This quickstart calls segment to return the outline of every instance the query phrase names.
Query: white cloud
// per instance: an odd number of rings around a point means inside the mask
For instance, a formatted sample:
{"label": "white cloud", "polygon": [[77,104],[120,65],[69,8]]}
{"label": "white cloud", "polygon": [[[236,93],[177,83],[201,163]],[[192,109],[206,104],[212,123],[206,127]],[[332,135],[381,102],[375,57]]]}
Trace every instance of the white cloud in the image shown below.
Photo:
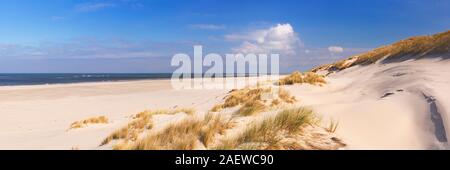
{"label": "white cloud", "polygon": [[303,46],[297,34],[289,23],[284,24],[278,24],[267,29],[264,29],[251,31],[245,34],[234,34],[226,35],[224,39],[231,41],[243,41],[240,46],[232,49],[235,53],[270,53],[291,54],[295,54],[296,48]]}
{"label": "white cloud", "polygon": [[218,30],[227,28],[223,25],[207,24],[192,24],[194,25],[190,25],[190,28],[194,29],[209,30]]}
{"label": "white cloud", "polygon": [[261,41],[261,37],[263,37],[266,33],[268,31],[264,30],[255,30],[244,34],[233,34],[225,35],[225,39],[229,41]]}
{"label": "white cloud", "polygon": [[328,47],[329,52],[336,53],[340,53],[344,52],[344,48],[339,46],[332,46]]}
{"label": "white cloud", "polygon": [[116,5],[117,4],[109,3],[83,3],[75,6],[75,10],[81,12],[90,12],[99,10],[109,8],[115,7]]}

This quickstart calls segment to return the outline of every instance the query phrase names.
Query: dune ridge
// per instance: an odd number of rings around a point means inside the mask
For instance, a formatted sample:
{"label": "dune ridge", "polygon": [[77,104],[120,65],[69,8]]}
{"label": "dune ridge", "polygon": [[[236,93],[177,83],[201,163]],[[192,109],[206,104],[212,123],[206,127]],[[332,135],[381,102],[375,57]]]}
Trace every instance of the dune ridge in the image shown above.
{"label": "dune ridge", "polygon": [[332,72],[333,71],[339,71],[351,67],[359,65],[369,65],[381,60],[384,63],[399,62],[412,59],[431,58],[435,58],[450,59],[450,30],[448,31],[428,36],[419,36],[413,37],[388,45],[377,48],[366,53],[356,55],[336,62],[331,64],[327,64],[313,68],[311,71],[313,72],[326,71]]}
{"label": "dune ridge", "polygon": [[449,149],[448,139],[450,128],[449,114],[450,104],[450,86],[450,34],[450,30],[436,35],[414,37],[389,45],[378,48],[366,53],[358,55],[333,63],[314,68],[310,71],[326,76],[327,85],[322,88],[293,86],[287,88],[296,96],[301,96],[305,104],[315,109],[325,117],[339,121],[339,128],[337,132],[347,144],[347,149]]}

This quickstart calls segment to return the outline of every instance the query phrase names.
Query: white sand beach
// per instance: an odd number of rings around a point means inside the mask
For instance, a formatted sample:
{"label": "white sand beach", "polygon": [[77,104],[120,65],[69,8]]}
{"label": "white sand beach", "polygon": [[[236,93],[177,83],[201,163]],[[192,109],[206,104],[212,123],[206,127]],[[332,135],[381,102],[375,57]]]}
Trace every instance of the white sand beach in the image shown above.
{"label": "white sand beach", "polygon": [[[339,121],[339,125],[336,133],[344,142],[347,146],[341,149],[443,149],[448,148],[447,138],[449,134],[446,130],[450,125],[448,120],[450,105],[450,89],[448,85],[450,81],[450,62],[445,60],[432,59],[386,64],[377,64],[361,67],[357,66],[326,77],[328,83],[322,87],[305,84],[285,86],[287,90],[299,100],[298,105],[310,107],[321,116],[324,124],[331,120]],[[187,107],[196,109],[199,113],[207,111],[216,104],[221,102],[229,90],[175,90],[171,88],[170,80],[144,80],[140,81],[93,83],[0,87],[0,149],[108,149],[99,145],[103,139],[115,130],[126,124],[131,116],[139,112],[149,109],[166,109]],[[68,130],[72,122],[95,116],[105,116],[111,121],[107,124],[96,124],[80,129]],[[168,123],[178,116],[158,120],[156,123]]]}
{"label": "white sand beach", "polygon": [[[114,82],[44,85],[0,87],[0,149],[70,149],[74,147],[81,149],[95,149],[106,136],[121,126],[127,123],[130,116],[147,109],[168,109],[176,107],[194,107],[198,110],[206,110],[222,99],[228,90],[172,90],[170,80],[144,80],[142,81]],[[86,128],[67,131],[72,122],[85,119],[90,117],[103,115],[109,118],[111,123],[104,125],[93,125]]]}

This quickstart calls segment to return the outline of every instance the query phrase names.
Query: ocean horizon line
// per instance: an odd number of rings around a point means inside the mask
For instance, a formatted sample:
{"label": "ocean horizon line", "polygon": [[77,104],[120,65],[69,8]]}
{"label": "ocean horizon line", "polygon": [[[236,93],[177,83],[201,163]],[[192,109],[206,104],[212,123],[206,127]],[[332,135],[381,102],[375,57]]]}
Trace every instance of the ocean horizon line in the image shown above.
{"label": "ocean horizon line", "polygon": [[[172,73],[0,73],[0,86],[11,86],[34,85],[61,84],[83,83],[96,82],[114,82],[123,81],[146,80],[151,80],[168,79],[172,78]],[[234,74],[223,74],[224,77],[254,77],[259,75],[252,73],[236,73]],[[196,77],[201,74],[191,74],[192,78]],[[201,73],[202,77],[207,74]]]}

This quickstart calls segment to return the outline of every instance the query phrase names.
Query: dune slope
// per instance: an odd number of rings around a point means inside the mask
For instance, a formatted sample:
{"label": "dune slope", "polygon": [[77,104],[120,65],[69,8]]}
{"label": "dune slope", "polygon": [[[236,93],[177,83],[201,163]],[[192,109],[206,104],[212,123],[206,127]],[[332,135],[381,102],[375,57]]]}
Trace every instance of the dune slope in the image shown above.
{"label": "dune slope", "polygon": [[450,61],[422,60],[418,61],[409,61],[391,64],[376,64],[368,66],[357,66],[326,77],[329,84],[323,87],[305,85],[288,87],[292,94],[301,99],[304,105],[311,106],[327,120],[333,119],[339,121],[338,133],[348,145],[349,149],[442,149],[447,148],[447,136],[450,135],[447,130],[450,126],[448,119],[450,106],[450,88],[449,84],[450,80]]}
{"label": "dune slope", "polygon": [[311,71],[328,75],[326,79],[328,83],[325,87],[317,87],[304,85],[300,86],[292,86],[288,89],[298,98],[302,99],[303,104],[312,107],[322,114],[325,120],[339,120],[339,128],[337,132],[347,144],[348,149],[448,149],[448,137],[450,133],[450,123],[449,119],[450,109],[450,54],[450,31],[430,36],[415,37],[373,50],[365,54],[354,56],[336,63],[315,68]]}
{"label": "dune slope", "polygon": [[341,70],[351,67],[359,65],[369,65],[378,62],[384,63],[384,64],[396,62],[400,62],[408,60],[417,60],[427,58],[433,58],[450,59],[450,30],[448,31],[428,36],[421,36],[413,37],[388,45],[380,47],[366,53],[357,55],[344,59],[332,64],[328,64],[317,67],[311,70],[314,72],[327,71],[329,72]]}

